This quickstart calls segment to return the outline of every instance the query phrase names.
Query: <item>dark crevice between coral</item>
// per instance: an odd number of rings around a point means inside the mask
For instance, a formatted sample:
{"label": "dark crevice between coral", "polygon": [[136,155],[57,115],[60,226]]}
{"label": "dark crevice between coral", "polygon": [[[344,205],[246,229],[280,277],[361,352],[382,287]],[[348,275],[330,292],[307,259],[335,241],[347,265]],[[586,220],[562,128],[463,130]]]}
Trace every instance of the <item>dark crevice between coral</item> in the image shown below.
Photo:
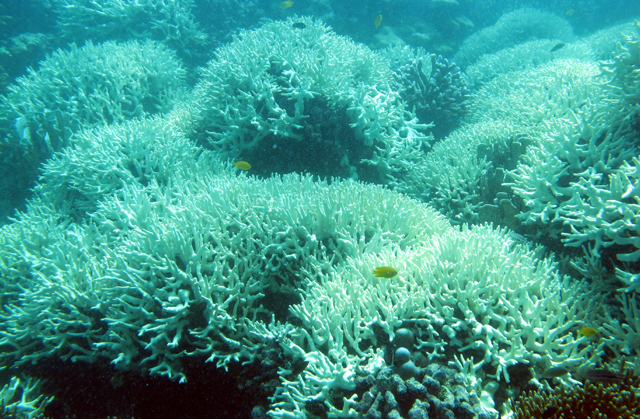
{"label": "dark crevice between coral", "polygon": [[204,357],[187,358],[183,363],[188,382],[181,384],[168,378],[118,370],[105,360],[90,364],[85,362],[64,362],[58,359],[50,359],[28,367],[23,372],[29,376],[46,380],[42,388],[43,394],[56,396],[53,402],[46,407],[45,416],[54,419],[70,418],[95,419],[105,419],[109,417],[144,419],[207,418],[252,418],[252,410],[259,418],[268,410],[269,399],[279,384],[277,369],[282,362],[280,350],[271,349],[261,352],[260,360],[249,364],[231,363],[227,371],[216,367],[214,363],[206,362]]}
{"label": "dark crevice between coral", "polygon": [[[381,183],[382,179],[374,166],[361,163],[362,159],[372,159],[373,148],[363,146],[362,141],[355,136],[345,109],[332,107],[323,97],[305,101],[305,119],[301,122],[302,128],[297,130],[302,139],[271,134],[262,139],[258,145],[242,152],[241,159],[249,162],[252,166],[251,174],[262,177],[269,177],[275,173],[284,174],[293,172],[310,174],[325,178],[337,177],[346,178],[353,177],[349,166],[356,167],[358,179],[370,183]],[[277,102],[293,117],[293,102],[279,98]]]}

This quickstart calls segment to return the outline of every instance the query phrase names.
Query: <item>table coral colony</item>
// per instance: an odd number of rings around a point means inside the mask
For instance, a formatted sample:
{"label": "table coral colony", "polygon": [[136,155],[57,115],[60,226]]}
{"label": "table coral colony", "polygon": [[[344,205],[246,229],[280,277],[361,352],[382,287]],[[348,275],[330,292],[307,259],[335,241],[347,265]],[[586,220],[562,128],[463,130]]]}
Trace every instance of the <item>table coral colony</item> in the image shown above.
{"label": "table coral colony", "polygon": [[[44,161],[25,209],[0,229],[0,364],[9,377],[0,395],[6,410],[38,417],[53,401],[40,382],[27,374],[31,366],[58,360],[97,365],[106,360],[114,369],[190,384],[190,366],[210,362],[224,370],[279,361],[275,389],[253,416],[274,418],[351,417],[474,417],[486,419],[521,414],[525,401],[510,407],[525,386],[540,392],[533,400],[558,400],[550,392],[557,387],[569,395],[585,376],[624,365],[629,389],[640,368],[635,356],[640,340],[638,292],[638,150],[637,146],[638,32],[631,23],[579,39],[562,17],[522,8],[468,38],[452,60],[407,47],[375,51],[337,34],[319,20],[303,16],[268,22],[253,30],[243,30],[217,50],[190,91],[182,63],[166,44],[110,41],[58,51],[11,86],[2,103],[6,147],[31,157],[22,162],[35,170]],[[525,27],[531,36],[510,38],[524,18],[547,23]],[[611,293],[609,276],[617,276],[622,293]],[[69,92],[44,81],[61,77]],[[565,246],[584,248],[585,257],[567,252]],[[93,109],[104,102],[113,113]],[[61,106],[83,100],[91,106]],[[537,60],[517,60],[535,53]]]}

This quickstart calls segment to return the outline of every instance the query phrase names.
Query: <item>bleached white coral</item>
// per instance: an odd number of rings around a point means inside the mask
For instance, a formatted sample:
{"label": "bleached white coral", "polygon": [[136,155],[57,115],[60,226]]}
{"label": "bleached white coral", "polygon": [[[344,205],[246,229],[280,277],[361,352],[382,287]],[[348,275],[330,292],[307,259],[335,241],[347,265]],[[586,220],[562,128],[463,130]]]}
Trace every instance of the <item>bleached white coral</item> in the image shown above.
{"label": "bleached white coral", "polygon": [[13,376],[8,383],[0,389],[0,409],[3,414],[9,414],[15,417],[34,419],[42,417],[45,408],[53,399],[53,397],[46,397],[40,393],[41,381],[30,378],[22,381],[19,377]]}
{"label": "bleached white coral", "polygon": [[550,39],[538,39],[529,41],[489,54],[482,55],[476,62],[465,69],[464,75],[471,89],[478,89],[484,84],[490,81],[499,75],[514,72],[528,70],[557,59],[576,59],[586,61],[595,61],[595,53],[587,42],[576,42],[568,44],[553,52],[554,47],[561,44],[558,40]]}
{"label": "bleached white coral", "polygon": [[619,363],[624,360],[635,368],[636,374],[640,373],[640,365],[637,361],[637,356],[640,351],[640,302],[638,299],[638,293],[626,293],[615,295],[619,306],[609,307],[605,317],[601,320],[603,332],[602,340],[606,343],[608,347],[615,355],[615,361]]}
{"label": "bleached white coral", "polygon": [[[308,142],[314,140],[307,131],[310,127],[306,125],[312,111],[345,117],[346,123],[341,132],[347,131],[365,151],[337,157],[355,160],[348,164],[368,163],[375,165],[383,181],[406,169],[419,153],[421,147],[428,138],[424,131],[427,127],[416,122],[399,94],[390,87],[393,81],[389,64],[382,56],[344,37],[338,36],[320,22],[307,18],[268,23],[255,30],[242,32],[230,43],[216,50],[214,59],[210,61],[194,91],[193,98],[188,110],[195,134],[204,137],[211,147],[233,159],[260,146],[275,150],[286,145],[288,140]],[[333,148],[342,146],[346,150],[342,138],[336,138]],[[328,131],[325,135],[336,136],[335,131]]]}
{"label": "bleached white coral", "polygon": [[169,111],[176,100],[180,99],[185,86],[185,71],[173,52],[153,41],[143,42],[132,41],[124,43],[107,42],[96,46],[89,42],[80,49],[73,43],[68,51],[58,50],[41,62],[37,70],[30,69],[27,75],[17,79],[16,84],[9,86],[9,93],[2,102],[4,124],[16,128],[16,132],[8,136],[4,141],[18,144],[32,152],[57,151],[67,144],[68,139],[73,132],[99,124],[118,122]]}
{"label": "bleached white coral", "polygon": [[571,199],[563,204],[560,212],[562,221],[570,227],[571,231],[565,234],[564,242],[571,246],[578,246],[588,242],[593,243],[593,247],[589,250],[598,257],[603,247],[607,247],[612,245],[633,246],[629,253],[618,252],[617,259],[624,262],[637,262],[640,258],[640,160],[634,157],[631,164],[626,162],[617,170],[609,175],[609,186],[601,185],[602,174],[592,168],[588,169],[573,186],[573,195]]}
{"label": "bleached white coral", "polygon": [[468,37],[455,55],[453,61],[464,67],[475,62],[482,55],[495,53],[503,49],[534,39],[553,39],[565,42],[570,41],[574,38],[572,27],[566,20],[552,13],[531,8],[522,8],[503,15],[494,25],[481,30]]}
{"label": "bleached white coral", "polygon": [[143,1],[109,0],[96,1],[86,0],[53,0],[52,4],[57,16],[57,27],[66,39],[77,40],[93,39],[98,41],[135,39],[142,40],[151,39],[163,42],[187,56],[197,55],[205,44],[207,36],[197,25],[193,12],[194,0],[149,0]]}
{"label": "bleached white coral", "polygon": [[[505,232],[483,227],[451,229],[432,236],[418,245],[407,249],[371,245],[348,263],[319,281],[305,281],[306,291],[301,303],[293,307],[292,311],[302,322],[305,332],[302,336],[293,334],[292,339],[314,351],[321,348],[332,364],[339,364],[346,370],[365,371],[380,363],[380,347],[390,342],[399,327],[415,328],[420,339],[415,349],[429,358],[447,362],[468,374],[467,381],[478,397],[488,381],[510,382],[508,367],[517,364],[528,364],[535,377],[552,365],[577,365],[590,360],[597,360],[600,354],[596,348],[584,345],[573,333],[573,328],[585,320],[592,305],[589,300],[587,285],[558,277],[552,261],[539,258],[539,253],[515,242]],[[375,266],[394,266],[400,273],[391,279],[373,277],[372,272]],[[317,390],[300,380],[294,388],[308,399],[325,398]],[[488,375],[482,366],[490,367],[494,372]],[[466,359],[452,357],[455,352],[461,353]],[[282,400],[292,409],[295,404]],[[380,340],[385,335],[389,340]]]}
{"label": "bleached white coral", "polygon": [[508,159],[517,152],[518,148],[523,149],[535,133],[533,129],[507,120],[486,121],[464,125],[450,134],[443,140],[437,143],[414,164],[411,170],[393,184],[394,188],[432,205],[455,223],[471,222],[478,223],[482,206],[492,202],[499,185],[505,179],[502,169],[496,162]]}
{"label": "bleached white coral", "polygon": [[[145,185],[135,182],[101,198],[86,224],[76,224],[60,214],[52,223],[57,235],[47,234],[48,225],[37,221],[40,216],[27,214],[3,231],[2,273],[9,283],[0,341],[6,350],[2,355],[5,361],[28,362],[47,356],[92,361],[101,356],[126,369],[144,367],[157,374],[184,379],[180,368],[181,358],[190,354],[203,354],[222,366],[240,358],[250,358],[261,343],[274,339],[278,330],[272,317],[284,315],[264,297],[273,294],[295,300],[302,279],[319,278],[372,245],[410,247],[432,232],[449,227],[444,219],[422,205],[380,187],[338,182],[331,185],[296,176],[262,181],[228,175],[192,174],[190,178],[174,177],[163,186],[155,179]],[[31,244],[28,238],[39,239],[32,231],[52,237],[45,243]],[[37,280],[21,281],[22,273]],[[21,286],[10,286],[13,279]],[[68,307],[60,313],[57,307]]]}

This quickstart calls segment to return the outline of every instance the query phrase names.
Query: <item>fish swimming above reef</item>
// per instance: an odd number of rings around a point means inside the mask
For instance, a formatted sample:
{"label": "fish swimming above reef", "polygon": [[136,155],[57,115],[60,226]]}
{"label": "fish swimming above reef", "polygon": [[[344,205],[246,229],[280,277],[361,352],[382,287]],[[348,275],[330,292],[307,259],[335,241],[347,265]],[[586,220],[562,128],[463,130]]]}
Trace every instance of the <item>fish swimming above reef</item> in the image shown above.
{"label": "fish swimming above reef", "polygon": [[561,49],[566,46],[566,43],[563,43],[561,42],[557,44],[549,51],[551,52],[555,52]]}
{"label": "fish swimming above reef", "polygon": [[604,383],[618,383],[624,381],[624,377],[618,373],[604,369],[594,369],[581,372],[577,373],[574,375],[578,380],[583,381],[587,380],[595,383],[599,382]]}
{"label": "fish swimming above reef", "polygon": [[378,28],[381,26],[382,20],[382,15],[380,14],[378,14],[375,19],[374,22],[375,27]]}
{"label": "fish swimming above reef", "polygon": [[305,29],[306,28],[306,24],[303,22],[294,22],[292,25],[293,28],[301,29]]}
{"label": "fish swimming above reef", "polygon": [[246,171],[250,169],[251,169],[251,165],[248,162],[244,161],[237,161],[234,163],[234,166],[241,170]]}
{"label": "fish swimming above reef", "polygon": [[579,328],[579,332],[584,336],[589,337],[596,337],[599,333],[600,332],[596,329],[589,327],[584,327],[580,329]]}
{"label": "fish swimming above reef", "polygon": [[373,275],[377,277],[391,278],[397,275],[398,271],[391,267],[390,267],[384,266],[386,267],[378,267],[374,268]]}
{"label": "fish swimming above reef", "polygon": [[285,9],[289,8],[293,6],[293,1],[288,0],[286,1],[282,1],[279,5],[279,6],[281,9]]}

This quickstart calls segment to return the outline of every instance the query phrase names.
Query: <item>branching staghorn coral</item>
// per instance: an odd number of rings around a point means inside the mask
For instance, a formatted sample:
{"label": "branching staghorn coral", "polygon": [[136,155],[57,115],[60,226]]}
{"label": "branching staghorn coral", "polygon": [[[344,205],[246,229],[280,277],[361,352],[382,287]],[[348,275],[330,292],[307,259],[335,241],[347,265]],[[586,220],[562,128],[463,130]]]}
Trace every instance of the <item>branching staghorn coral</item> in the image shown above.
{"label": "branching staghorn coral", "polygon": [[13,208],[21,206],[26,198],[25,191],[31,188],[39,173],[38,166],[53,153],[68,145],[70,136],[75,132],[101,124],[119,122],[169,111],[184,92],[186,72],[173,52],[153,41],[142,43],[132,41],[120,44],[111,42],[99,45],[88,43],[80,49],[73,44],[68,51],[58,50],[42,62],[37,70],[30,69],[28,74],[9,87],[10,92],[0,100],[0,158],[2,162],[0,174],[5,180],[0,188],[5,198],[13,197]]}
{"label": "branching staghorn coral", "polygon": [[[512,188],[523,200],[527,210],[519,216],[527,223],[539,221],[548,225],[553,234],[568,246],[584,246],[594,257],[600,257],[603,248],[615,246],[616,261],[610,261],[618,266],[622,262],[637,262],[640,245],[638,234],[638,174],[637,107],[638,81],[635,69],[640,63],[637,57],[639,49],[637,39],[629,35],[627,39],[628,46],[615,59],[601,64],[599,79],[603,81],[591,88],[593,94],[583,95],[582,104],[579,111],[571,109],[559,118],[546,120],[544,124],[548,131],[547,138],[530,147],[517,169],[510,173],[513,179]],[[636,272],[624,272],[625,266],[620,266],[623,282]],[[636,287],[629,283],[628,291]]]}
{"label": "branching staghorn coral", "polygon": [[[179,367],[184,356],[200,354],[223,366],[234,360],[249,359],[260,344],[292,332],[273,318],[284,319],[287,305],[299,300],[298,287],[303,278],[317,278],[364,249],[375,238],[375,245],[411,246],[429,232],[448,227],[444,219],[419,204],[379,187],[340,182],[331,186],[295,176],[264,182],[231,176],[194,175],[189,180],[177,177],[163,186],[154,180],[145,186],[135,182],[100,200],[90,222],[76,225],[61,214],[49,225],[41,221],[47,212],[39,202],[20,221],[5,227],[0,258],[5,287],[0,345],[4,362],[36,362],[49,356],[90,362],[104,356],[122,369],[148,368],[153,373],[186,380]],[[41,233],[50,241],[31,245],[28,238],[38,240]],[[273,298],[283,302],[283,308],[272,302]]]}
{"label": "branching staghorn coral", "polygon": [[65,38],[71,41],[82,42],[88,39],[99,42],[116,40],[125,41],[133,39],[141,41],[150,39],[161,42],[173,49],[183,58],[193,58],[204,54],[202,50],[206,44],[207,36],[198,26],[193,15],[194,0],[143,0],[139,1],[113,0],[94,1],[88,0],[53,0],[53,8],[57,16],[57,27]]}
{"label": "branching staghorn coral", "polygon": [[[276,160],[280,149],[293,149],[289,160],[301,159],[296,149],[302,150],[313,143],[326,144],[323,154],[330,157],[326,163],[335,169],[331,172],[354,178],[369,165],[373,165],[379,174],[373,180],[386,181],[402,172],[420,155],[422,146],[428,137],[423,132],[426,127],[417,122],[398,93],[391,88],[393,81],[388,62],[380,55],[343,37],[337,35],[320,22],[308,18],[290,19],[286,21],[269,23],[253,31],[243,31],[229,44],[217,50],[194,91],[192,102],[184,116],[192,123],[190,136],[222,153],[226,158],[251,157],[257,165],[262,161]],[[314,124],[320,114],[324,123],[328,119],[336,122]],[[265,174],[272,173],[268,169],[274,163],[266,165]]]}
{"label": "branching staghorn coral", "polygon": [[44,418],[44,409],[53,399],[53,397],[46,397],[40,393],[42,382],[31,378],[22,381],[19,377],[12,376],[6,385],[0,388],[0,418],[13,419],[37,419]]}
{"label": "branching staghorn coral", "polygon": [[113,42],[95,45],[89,42],[83,48],[72,45],[69,51],[58,50],[41,63],[37,70],[30,70],[28,75],[20,78],[10,88],[10,92],[2,103],[4,111],[2,123],[7,137],[3,142],[22,146],[29,149],[55,151],[66,145],[71,133],[98,124],[118,122],[169,111],[176,100],[180,99],[185,87],[186,72],[173,52],[153,41],[142,43],[132,41],[120,44]]}
{"label": "branching staghorn coral", "polygon": [[523,8],[505,14],[492,26],[481,30],[468,37],[455,55],[452,60],[464,68],[478,60],[482,55],[495,53],[503,49],[512,47],[520,43],[528,41],[532,38],[541,39],[556,39],[565,42],[570,41],[574,38],[573,30],[568,22],[555,14],[531,8]]}
{"label": "branching staghorn coral", "polygon": [[[347,385],[356,372],[368,373],[384,365],[384,347],[390,343],[399,327],[410,327],[419,338],[414,350],[429,360],[447,363],[462,373],[471,396],[491,400],[498,386],[508,387],[510,382],[509,368],[515,365],[527,365],[533,377],[539,377],[547,367],[559,364],[575,365],[599,361],[600,349],[584,345],[584,340],[575,337],[571,329],[586,318],[588,311],[596,309],[586,285],[557,277],[549,260],[539,260],[535,251],[515,242],[502,231],[481,227],[454,229],[433,235],[429,240],[404,251],[390,247],[376,251],[374,245],[331,275],[322,277],[320,282],[305,281],[306,290],[302,302],[292,307],[292,313],[302,321],[303,329],[291,334],[292,343],[284,350],[307,360],[315,366],[304,371],[297,379],[286,378],[285,385],[294,389],[276,396],[277,417],[286,417],[286,412],[303,412],[305,400],[325,401],[327,415],[338,417],[353,408],[355,401]],[[391,279],[373,277],[371,273],[375,266],[394,266],[400,273]],[[333,403],[328,402],[327,393],[337,386],[344,396],[342,413],[338,413]],[[331,379],[318,383],[315,378],[323,375]],[[305,345],[311,346],[304,354],[300,348]],[[491,394],[482,395],[492,388]]]}
{"label": "branching staghorn coral", "polygon": [[96,210],[99,201],[106,196],[117,193],[125,187],[135,184],[145,186],[154,181],[166,187],[175,175],[201,171],[214,173],[222,171],[219,162],[186,138],[177,127],[173,126],[170,119],[157,116],[146,119],[129,121],[119,124],[106,125],[80,131],[69,140],[70,146],[63,151],[56,154],[44,164],[41,178],[34,190],[44,196],[62,212],[79,221]]}
{"label": "branching staghorn coral", "polygon": [[513,166],[535,134],[531,128],[521,126],[511,121],[498,120],[466,124],[451,133],[443,140],[437,143],[430,149],[413,169],[394,185],[396,189],[431,204],[454,223],[496,221],[494,218],[482,218],[482,214],[487,206],[497,209],[500,202],[495,202],[501,184],[504,180],[504,167]]}
{"label": "branching staghorn coral", "polygon": [[439,138],[445,135],[458,125],[460,120],[464,117],[467,109],[467,102],[470,92],[460,70],[455,64],[438,55],[432,54],[417,58],[395,70],[393,74],[395,79],[402,86],[401,95],[413,107],[416,115],[420,121],[427,123],[434,122],[434,135]]}

